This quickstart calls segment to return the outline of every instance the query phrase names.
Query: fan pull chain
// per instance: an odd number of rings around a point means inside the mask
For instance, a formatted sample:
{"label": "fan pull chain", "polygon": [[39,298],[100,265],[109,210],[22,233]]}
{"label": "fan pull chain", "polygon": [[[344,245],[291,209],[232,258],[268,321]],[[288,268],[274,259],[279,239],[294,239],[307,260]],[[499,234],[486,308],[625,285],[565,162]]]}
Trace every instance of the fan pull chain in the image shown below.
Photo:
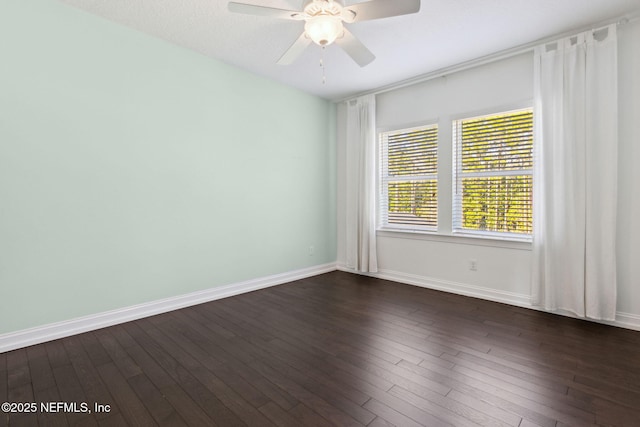
{"label": "fan pull chain", "polygon": [[322,45],[321,50],[320,66],[322,70],[322,84],[324,85],[326,82],[326,78],[324,62],[324,56],[325,46],[323,46]]}

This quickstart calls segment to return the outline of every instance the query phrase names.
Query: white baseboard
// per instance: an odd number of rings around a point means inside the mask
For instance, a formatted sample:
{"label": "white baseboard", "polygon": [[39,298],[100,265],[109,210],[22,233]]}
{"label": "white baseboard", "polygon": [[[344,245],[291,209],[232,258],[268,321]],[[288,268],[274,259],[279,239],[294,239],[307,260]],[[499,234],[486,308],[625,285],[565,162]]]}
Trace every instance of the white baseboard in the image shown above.
{"label": "white baseboard", "polygon": [[[0,335],[0,353],[114,325],[203,303],[265,288],[337,270],[361,274],[342,264],[330,263],[250,280],[237,283],[127,307],[69,320]],[[531,305],[529,295],[508,292],[466,284],[446,281],[405,273],[387,270],[382,270],[377,273],[366,274],[373,277],[426,288],[539,310]],[[618,312],[615,321],[602,323],[640,331],[640,315]]]}
{"label": "white baseboard", "polygon": [[336,270],[336,263],[330,263],[245,281],[241,282],[154,301],[55,323],[40,326],[0,335],[0,353],[106,327],[163,313],[182,308],[261,289],[321,274]]}
{"label": "white baseboard", "polygon": [[618,312],[616,314],[616,318],[615,322],[611,322],[610,324],[617,326],[623,327],[629,329],[640,331],[640,315],[628,313]]}
{"label": "white baseboard", "polygon": [[[388,270],[380,270],[376,273],[367,273],[372,277],[393,281],[436,290],[498,302],[518,306],[527,307],[531,306],[529,295],[521,294],[455,282],[448,281],[396,271]],[[337,269],[348,272],[355,272],[355,271],[343,265],[338,265]]]}
{"label": "white baseboard", "polygon": [[[361,273],[354,270],[343,264],[339,263],[336,268],[342,271],[359,274],[364,274],[368,276],[426,288],[503,303],[539,311],[547,311],[532,305],[530,295],[514,293],[466,284],[446,281],[412,274],[388,270],[380,270],[376,273]],[[616,312],[616,321],[596,321],[592,319],[583,319],[613,326],[640,331],[640,315],[628,313]],[[572,317],[576,317],[566,313],[552,312],[550,313]]]}

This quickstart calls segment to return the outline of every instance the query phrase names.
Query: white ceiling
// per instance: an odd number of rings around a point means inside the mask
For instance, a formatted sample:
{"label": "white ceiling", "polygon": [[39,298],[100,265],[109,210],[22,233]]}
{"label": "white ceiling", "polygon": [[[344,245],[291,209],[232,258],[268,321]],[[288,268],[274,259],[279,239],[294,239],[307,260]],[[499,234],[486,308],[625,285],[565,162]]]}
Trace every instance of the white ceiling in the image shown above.
{"label": "white ceiling", "polygon": [[[422,0],[420,13],[346,25],[376,56],[376,61],[361,69],[338,46],[332,45],[323,50],[312,44],[293,65],[282,66],[275,63],[303,31],[303,22],[291,21],[230,13],[226,8],[227,0],[59,0],[76,7],[230,64],[328,99],[340,99],[518,46],[625,15],[636,15],[640,9],[640,0]],[[295,10],[301,9],[306,0],[235,0],[243,2]],[[320,57],[324,56],[326,83],[322,84],[322,70],[319,65]],[[361,1],[345,0],[347,6]]]}

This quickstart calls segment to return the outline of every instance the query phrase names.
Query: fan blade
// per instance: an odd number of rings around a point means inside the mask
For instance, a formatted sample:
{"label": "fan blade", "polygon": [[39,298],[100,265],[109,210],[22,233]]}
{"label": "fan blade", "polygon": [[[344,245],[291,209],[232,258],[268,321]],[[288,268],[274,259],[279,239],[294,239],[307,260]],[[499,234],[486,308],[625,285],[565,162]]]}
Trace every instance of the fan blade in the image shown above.
{"label": "fan blade", "polygon": [[304,32],[301,35],[281,57],[276,64],[283,65],[288,65],[294,62],[302,53],[311,42],[311,39],[308,38]]}
{"label": "fan blade", "polygon": [[357,64],[363,67],[370,63],[375,59],[375,55],[365,46],[351,33],[345,28],[343,36],[336,39],[335,43],[341,47]]}
{"label": "fan blade", "polygon": [[232,12],[246,14],[272,17],[282,19],[287,19],[300,20],[304,19],[306,15],[302,12],[275,8],[271,7],[234,2],[228,2],[228,10]]}
{"label": "fan blade", "polygon": [[[420,0],[372,0],[355,4],[344,8],[343,16],[347,22],[357,22],[384,18],[415,13],[420,10]],[[354,19],[349,20],[349,15],[355,13]]]}

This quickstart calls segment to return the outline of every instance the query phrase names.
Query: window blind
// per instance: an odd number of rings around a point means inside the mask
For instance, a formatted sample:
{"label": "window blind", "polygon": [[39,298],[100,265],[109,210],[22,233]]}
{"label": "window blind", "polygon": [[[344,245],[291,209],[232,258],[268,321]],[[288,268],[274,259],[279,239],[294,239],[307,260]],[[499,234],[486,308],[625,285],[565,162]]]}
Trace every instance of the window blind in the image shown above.
{"label": "window blind", "polygon": [[526,236],[532,234],[532,192],[533,144],[533,114],[531,109],[526,109],[454,121],[453,125],[455,154],[454,178],[456,185],[454,199],[454,231],[507,234]]}
{"label": "window blind", "polygon": [[387,227],[421,229],[437,229],[437,155],[438,133],[437,125],[426,126],[383,133],[381,135],[381,186],[380,209],[381,226]]}

